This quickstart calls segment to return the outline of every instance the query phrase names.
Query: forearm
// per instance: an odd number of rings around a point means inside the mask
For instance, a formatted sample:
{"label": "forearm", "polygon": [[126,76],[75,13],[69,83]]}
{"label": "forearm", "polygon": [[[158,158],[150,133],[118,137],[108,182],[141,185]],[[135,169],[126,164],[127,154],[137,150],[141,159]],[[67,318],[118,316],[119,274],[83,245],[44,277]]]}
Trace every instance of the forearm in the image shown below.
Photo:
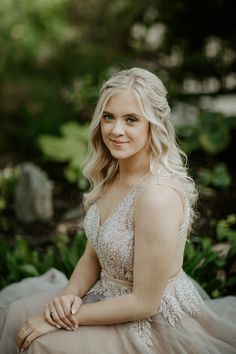
{"label": "forearm", "polygon": [[80,296],[78,297],[83,297],[87,292],[95,283],[98,279],[100,275],[100,266],[98,260],[95,258],[90,258],[82,256],[76,266],[65,289],[62,291],[62,295],[70,294],[74,294]]}
{"label": "forearm", "polygon": [[94,303],[82,305],[77,314],[76,315],[79,325],[106,325],[115,324],[137,320],[146,318],[152,316],[156,311],[149,307],[141,301],[132,293],[130,294],[121,296],[110,300],[106,300]]}

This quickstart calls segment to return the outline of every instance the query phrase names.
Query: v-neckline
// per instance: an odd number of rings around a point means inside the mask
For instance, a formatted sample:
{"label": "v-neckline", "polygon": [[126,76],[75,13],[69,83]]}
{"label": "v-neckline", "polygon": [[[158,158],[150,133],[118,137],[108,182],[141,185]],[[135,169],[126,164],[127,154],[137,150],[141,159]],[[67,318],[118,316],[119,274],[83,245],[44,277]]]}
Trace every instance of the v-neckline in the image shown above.
{"label": "v-neckline", "polygon": [[105,219],[101,224],[101,220],[100,207],[101,195],[98,199],[95,204],[98,221],[98,226],[99,230],[105,226],[111,218],[112,219],[120,209],[123,204],[134,191],[134,190],[144,182],[149,175],[149,173],[142,177],[141,179],[138,183],[134,184],[126,195],[122,199],[113,210]]}

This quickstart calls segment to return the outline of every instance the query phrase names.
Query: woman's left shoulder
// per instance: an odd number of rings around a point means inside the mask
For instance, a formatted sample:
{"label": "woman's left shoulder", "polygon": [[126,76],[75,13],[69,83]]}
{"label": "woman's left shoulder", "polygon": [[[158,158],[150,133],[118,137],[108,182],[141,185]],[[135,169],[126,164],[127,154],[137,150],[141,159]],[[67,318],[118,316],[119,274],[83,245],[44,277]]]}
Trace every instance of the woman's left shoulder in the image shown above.
{"label": "woman's left shoulder", "polygon": [[136,206],[135,217],[135,221],[136,229],[141,231],[142,234],[144,230],[150,234],[152,234],[155,239],[169,241],[174,241],[176,238],[176,234],[178,231],[183,219],[183,208],[181,199],[175,191],[167,186],[163,185],[148,185],[143,191]]}
{"label": "woman's left shoulder", "polygon": [[182,202],[177,192],[173,189],[171,185],[164,184],[148,183],[143,190],[137,202],[137,209],[141,208],[142,209],[150,209],[154,214],[159,211],[166,210],[170,211],[174,209],[182,209]]}

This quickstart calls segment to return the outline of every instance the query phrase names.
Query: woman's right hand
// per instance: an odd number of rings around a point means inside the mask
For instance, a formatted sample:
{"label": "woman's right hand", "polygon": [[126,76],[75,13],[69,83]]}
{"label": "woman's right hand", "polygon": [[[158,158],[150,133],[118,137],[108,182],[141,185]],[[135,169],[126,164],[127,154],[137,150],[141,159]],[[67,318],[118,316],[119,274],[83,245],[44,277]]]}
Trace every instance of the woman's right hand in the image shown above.
{"label": "woman's right hand", "polygon": [[79,309],[82,303],[82,301],[80,297],[76,295],[62,295],[54,298],[46,305],[45,314],[45,318],[48,323],[53,326],[59,328],[63,328],[69,330],[74,330],[78,329],[78,323],[73,319],[69,319],[69,316],[76,313]]}

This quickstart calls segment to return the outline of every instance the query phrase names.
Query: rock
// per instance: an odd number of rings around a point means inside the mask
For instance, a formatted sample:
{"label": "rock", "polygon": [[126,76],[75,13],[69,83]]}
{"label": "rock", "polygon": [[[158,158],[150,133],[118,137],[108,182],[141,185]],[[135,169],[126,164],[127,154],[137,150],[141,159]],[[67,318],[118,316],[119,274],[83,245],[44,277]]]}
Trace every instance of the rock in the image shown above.
{"label": "rock", "polygon": [[84,218],[84,210],[82,206],[83,205],[81,205],[76,208],[71,209],[64,214],[62,218],[65,220],[81,220],[79,219]]}
{"label": "rock", "polygon": [[16,189],[15,202],[15,209],[17,218],[21,221],[26,223],[30,223],[36,221],[45,221],[50,220],[53,214],[52,193],[52,189],[53,184],[48,178],[45,172],[43,171],[37,166],[31,163],[24,163],[21,167],[21,176],[18,185]]}

